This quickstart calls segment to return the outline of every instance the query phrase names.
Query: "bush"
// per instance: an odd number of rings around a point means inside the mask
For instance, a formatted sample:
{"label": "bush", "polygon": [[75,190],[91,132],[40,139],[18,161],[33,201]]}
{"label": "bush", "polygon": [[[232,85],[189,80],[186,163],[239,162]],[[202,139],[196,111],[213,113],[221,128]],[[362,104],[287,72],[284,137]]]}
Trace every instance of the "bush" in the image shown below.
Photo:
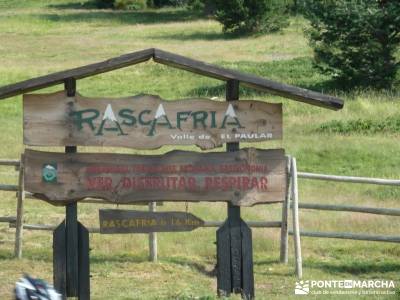
{"label": "bush", "polygon": [[222,0],[215,0],[216,8],[216,19],[223,24],[223,32],[242,33],[271,32],[276,31],[288,24],[287,19],[284,15],[286,10],[285,1],[275,0],[232,0],[228,1]]}
{"label": "bush", "polygon": [[216,11],[216,7],[215,0],[189,0],[188,3],[189,8],[196,11],[201,12],[206,15],[214,15]]}
{"label": "bush", "polygon": [[147,0],[96,0],[96,4],[98,8],[112,8],[124,10],[136,10],[145,9],[147,6]]}
{"label": "bush", "polygon": [[97,7],[102,9],[105,8],[113,8],[114,6],[114,0],[96,0],[95,2]]}
{"label": "bush", "polygon": [[386,118],[382,120],[360,119],[355,120],[343,121],[334,120],[326,123],[321,124],[317,130],[319,132],[327,133],[346,134],[373,134],[386,132],[387,133],[400,133],[400,120],[399,115],[395,115]]}
{"label": "bush", "polygon": [[173,6],[177,7],[180,6],[184,6],[188,4],[189,0],[149,0],[148,2],[149,6],[158,7],[169,6]]}
{"label": "bush", "polygon": [[400,1],[396,0],[330,0],[320,1],[306,0],[304,10],[305,15],[311,22],[311,29],[307,31],[309,39],[314,51],[315,66],[323,72],[333,76],[343,87],[368,86],[381,88],[391,86],[396,76],[399,65],[394,56],[396,49],[400,42]]}

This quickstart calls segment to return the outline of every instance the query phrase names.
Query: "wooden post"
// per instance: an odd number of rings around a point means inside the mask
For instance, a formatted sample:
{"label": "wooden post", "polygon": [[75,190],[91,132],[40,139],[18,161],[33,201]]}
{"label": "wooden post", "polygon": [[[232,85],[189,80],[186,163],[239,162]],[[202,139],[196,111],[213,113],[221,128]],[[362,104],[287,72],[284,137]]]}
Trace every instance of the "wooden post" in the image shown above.
{"label": "wooden post", "polygon": [[[157,262],[158,249],[157,248],[157,234],[156,232],[152,232],[150,233],[149,234],[149,258],[151,262]],[[149,205],[149,211],[152,212],[156,212],[156,207],[157,203],[155,202],[150,202]]]}
{"label": "wooden post", "polygon": [[[241,275],[242,263],[241,259],[242,255],[241,250],[241,241],[240,222],[241,218],[240,213],[240,207],[234,206],[230,203],[228,203],[228,221],[230,229],[230,239],[231,245],[230,249],[231,255],[231,276],[232,280],[231,285],[231,290],[236,293],[241,293]],[[226,101],[232,101],[239,100],[239,82],[235,80],[231,80],[227,82],[226,89]],[[226,151],[231,152],[238,151],[240,148],[239,143],[226,143]]]}
{"label": "wooden post", "polygon": [[19,179],[18,183],[17,202],[17,209],[16,224],[15,245],[14,254],[16,258],[20,259],[22,256],[22,248],[23,228],[24,206],[24,200],[25,196],[24,187],[24,176],[23,155],[21,155],[21,159],[19,169]]}
{"label": "wooden post", "polygon": [[[247,299],[254,299],[254,283],[253,268],[252,245],[251,229],[247,225],[241,218],[240,213],[240,207],[228,203],[228,217],[225,223],[217,231],[217,262],[218,266],[217,283],[218,296],[228,296],[233,292],[242,294],[242,298]],[[232,101],[239,100],[239,81],[235,80],[228,80],[226,87],[226,101]],[[232,152],[240,150],[239,143],[226,143],[226,152]]]}
{"label": "wooden post", "polygon": [[[79,283],[78,276],[78,262],[79,258],[78,251],[78,232],[77,209],[77,202],[66,205],[66,217],[65,221],[66,239],[66,273],[67,287],[66,291],[68,297],[74,297],[78,296],[78,289]],[[76,82],[74,78],[70,78],[65,81],[65,88],[68,97],[74,97],[76,92]],[[75,146],[65,146],[65,153],[77,153],[77,147]]]}
{"label": "wooden post", "polygon": [[295,252],[296,274],[299,279],[303,278],[302,277],[302,259],[301,246],[300,235],[299,220],[298,197],[298,191],[297,170],[296,159],[293,157],[291,160],[291,164],[292,184],[291,188],[292,194],[292,204],[293,226],[293,233]]}
{"label": "wooden post", "polygon": [[288,263],[288,217],[290,209],[290,196],[291,190],[290,192],[291,176],[291,158],[290,156],[286,156],[287,160],[287,175],[288,173],[287,182],[287,187],[285,200],[282,205],[282,219],[281,232],[280,255],[280,262],[286,264]]}
{"label": "wooden post", "polygon": [[[53,231],[53,270],[54,286],[62,295],[63,299],[70,297],[78,297],[79,300],[90,300],[90,282],[89,239],[89,232],[82,224],[78,222],[77,211],[77,202],[66,205],[66,219]],[[69,98],[75,96],[76,84],[75,79],[71,78],[65,81],[65,89]],[[65,146],[65,153],[77,153],[77,147],[75,146]]]}

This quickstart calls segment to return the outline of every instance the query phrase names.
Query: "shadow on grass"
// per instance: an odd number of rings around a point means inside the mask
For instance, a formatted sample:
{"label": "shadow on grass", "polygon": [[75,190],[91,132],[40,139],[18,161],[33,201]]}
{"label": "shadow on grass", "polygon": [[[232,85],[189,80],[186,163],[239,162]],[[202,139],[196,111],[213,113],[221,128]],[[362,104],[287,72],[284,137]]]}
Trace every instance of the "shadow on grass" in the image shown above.
{"label": "shadow on grass", "polygon": [[304,265],[305,268],[309,268],[320,269],[327,273],[334,274],[348,273],[351,274],[356,275],[372,273],[400,272],[400,263],[388,262],[361,262],[349,261],[342,264],[336,264],[324,262],[306,262]]}
{"label": "shadow on grass", "polygon": [[274,259],[270,258],[272,259],[256,260],[254,260],[253,264],[256,265],[261,265],[259,266],[265,265],[269,265],[281,263],[278,261],[280,260]]}
{"label": "shadow on grass", "polygon": [[89,10],[97,8],[91,2],[82,4],[76,3],[71,3],[52,5],[49,7],[60,9],[76,9],[76,12],[63,12],[59,14],[58,13],[40,14],[35,16],[48,21],[57,22],[108,22],[106,23],[115,22],[135,25],[136,24],[158,24],[176,22],[186,22],[204,18],[204,16],[197,12],[181,9],[163,9],[155,10],[133,11],[127,11],[108,9],[103,9]]}
{"label": "shadow on grass", "polygon": [[207,270],[207,269],[206,265],[191,261],[189,259],[181,257],[171,257],[169,258],[165,258],[164,260],[169,263],[179,265],[185,267],[189,267],[206,276],[211,277],[215,277],[217,274],[217,270],[215,265],[212,270]]}
{"label": "shadow on grass", "polygon": [[141,255],[121,254],[114,254],[109,256],[103,255],[91,255],[90,258],[90,262],[94,264],[100,264],[106,262],[127,263],[143,263],[148,262],[148,256],[146,255]]}
{"label": "shadow on grass", "polygon": [[66,3],[54,4],[50,4],[46,7],[57,9],[94,9],[98,8],[96,4],[96,1],[86,1],[84,2],[74,2]]}
{"label": "shadow on grass", "polygon": [[234,40],[238,38],[239,36],[237,35],[214,31],[207,32],[207,31],[201,32],[203,31],[198,31],[200,32],[194,32],[186,34],[187,33],[182,32],[182,33],[158,35],[149,37],[151,39],[164,39],[182,41],[207,40],[206,41],[230,40]]}

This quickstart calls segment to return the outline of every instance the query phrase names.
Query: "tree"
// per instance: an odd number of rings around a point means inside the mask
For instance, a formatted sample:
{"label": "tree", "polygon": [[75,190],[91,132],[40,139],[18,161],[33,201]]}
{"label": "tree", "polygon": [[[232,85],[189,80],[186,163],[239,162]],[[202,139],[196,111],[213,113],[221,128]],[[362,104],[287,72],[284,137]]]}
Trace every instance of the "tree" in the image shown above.
{"label": "tree", "polygon": [[215,16],[218,21],[223,24],[223,32],[242,33],[270,32],[278,30],[287,24],[287,18],[283,16],[285,11],[285,5],[283,5],[284,1],[274,0],[215,0],[216,10]]}
{"label": "tree", "polygon": [[368,86],[382,88],[391,86],[395,79],[399,64],[395,57],[395,52],[400,42],[400,0],[327,0],[321,1],[305,0],[304,15],[311,21],[311,28],[307,32],[311,44],[314,49],[314,56],[315,66],[324,72],[330,74],[341,84],[345,87],[362,86]]}

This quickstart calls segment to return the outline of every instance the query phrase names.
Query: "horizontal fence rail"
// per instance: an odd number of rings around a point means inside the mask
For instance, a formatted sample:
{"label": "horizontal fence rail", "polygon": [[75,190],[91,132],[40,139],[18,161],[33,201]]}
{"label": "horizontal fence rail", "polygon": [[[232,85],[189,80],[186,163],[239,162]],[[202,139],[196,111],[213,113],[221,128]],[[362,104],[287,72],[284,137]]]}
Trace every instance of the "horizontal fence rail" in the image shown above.
{"label": "horizontal fence rail", "polygon": [[[382,236],[376,235],[358,234],[342,232],[318,232],[304,231],[300,231],[300,236],[310,237],[329,238],[344,239],[359,240],[366,241],[387,242],[400,243],[400,236]],[[293,231],[289,231],[289,235],[293,235]]]}
{"label": "horizontal fence rail", "polygon": [[[332,205],[309,203],[299,203],[298,207],[302,209],[309,209],[331,211],[336,211],[353,212],[374,214],[392,216],[400,216],[400,209],[390,208],[379,208],[359,206],[343,205]],[[400,186],[400,180],[391,179],[371,178],[364,177],[342,176],[321,174],[302,172],[298,172],[297,174],[299,178],[330,181],[351,183],[372,184],[379,185]],[[322,232],[300,231],[300,236],[308,237],[327,238],[345,239],[366,241],[387,242],[400,243],[400,236],[394,236],[372,235],[341,232]],[[293,231],[289,231],[289,235],[293,235]]]}
{"label": "horizontal fence rail", "polygon": [[400,180],[386,179],[375,178],[361,177],[345,176],[331,175],[321,174],[302,172],[298,172],[298,177],[301,178],[319,180],[323,180],[341,182],[372,184],[381,185],[385,185],[400,186]]}
{"label": "horizontal fence rail", "polygon": [[361,206],[338,205],[327,205],[323,204],[305,203],[299,203],[299,208],[306,209],[322,210],[333,211],[339,211],[352,212],[365,213],[382,215],[395,216],[400,216],[400,209],[384,208],[365,207]]}
{"label": "horizontal fence rail", "polygon": [[0,184],[0,191],[18,191],[18,186],[16,185]]}
{"label": "horizontal fence rail", "polygon": [[[254,221],[248,221],[250,222],[246,222],[250,227],[257,228],[280,228],[282,224],[280,221],[266,222],[258,221],[260,222]],[[57,227],[56,225],[40,224],[24,224],[23,227],[24,229],[33,230],[52,231]],[[205,221],[203,225],[199,227],[220,227],[225,222],[221,221]],[[92,227],[91,229],[89,226],[88,230],[92,233],[99,233],[101,229]],[[15,228],[16,226],[14,222],[9,221],[9,227],[11,228]]]}
{"label": "horizontal fence rail", "polygon": [[15,223],[16,221],[16,217],[12,216],[8,217],[0,217],[0,222],[7,223]]}
{"label": "horizontal fence rail", "polygon": [[18,167],[20,166],[20,162],[19,160],[11,159],[0,159],[0,166],[14,166]]}

